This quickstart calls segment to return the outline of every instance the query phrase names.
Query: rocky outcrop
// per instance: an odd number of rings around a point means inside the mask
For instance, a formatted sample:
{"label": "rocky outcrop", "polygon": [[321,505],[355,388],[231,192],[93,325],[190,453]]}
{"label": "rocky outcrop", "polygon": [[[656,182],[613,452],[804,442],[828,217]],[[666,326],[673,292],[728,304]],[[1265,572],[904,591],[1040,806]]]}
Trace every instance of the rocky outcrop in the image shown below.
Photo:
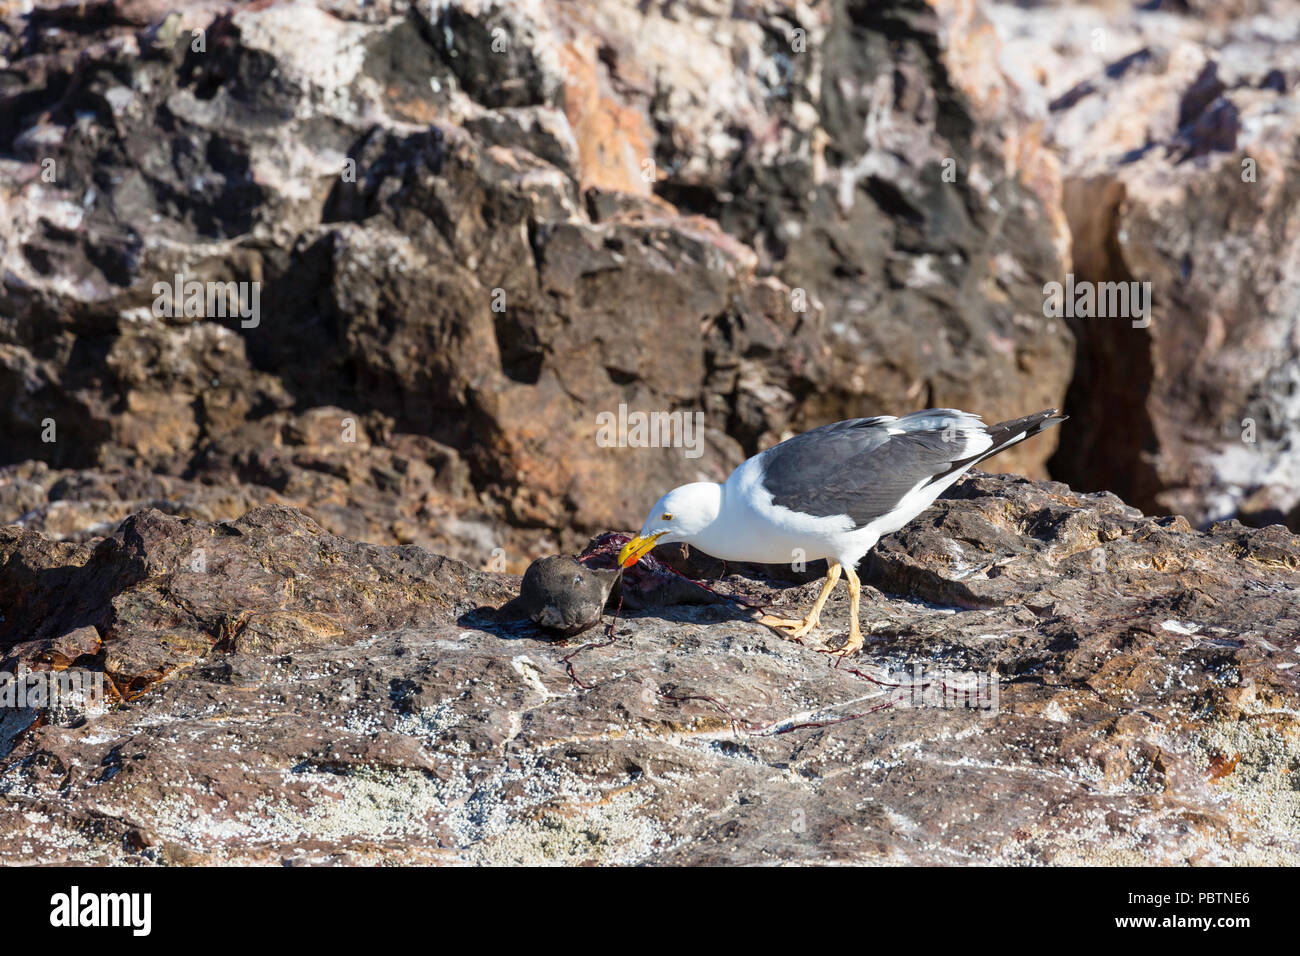
{"label": "rocky outcrop", "polygon": [[[0,535],[0,669],[106,672],[113,680],[108,711],[8,709],[0,733],[0,858],[2,862],[505,862],[772,863],[1295,862],[1300,855],[1298,696],[1300,540],[1277,527],[1254,531],[1231,521],[1197,533],[1181,518],[1148,518],[1114,498],[1008,477],[972,476],[864,561],[866,647],[837,665],[813,648],[786,642],[751,621],[755,604],[792,609],[812,601],[817,568],[795,581],[732,571],[694,601],[659,590],[654,579],[705,561],[669,546],[624,583],[642,607],[617,619],[610,639],[595,631],[563,644],[525,619],[497,613],[518,592],[518,576],[484,573],[413,546],[369,546],[329,534],[300,512],[276,505],[223,524],[142,511],[92,548],[10,528]],[[823,630],[834,643],[848,626],[845,594],[830,601]]]}
{"label": "rocky outcrop", "polygon": [[[824,4],[750,3],[722,15],[711,8],[592,0],[566,7],[600,9],[597,54],[609,66],[611,87],[653,130],[655,193],[680,207],[715,218],[726,231],[754,247],[761,267],[825,306],[824,342],[831,352],[816,391],[792,410],[796,429],[843,418],[938,405],[971,408],[997,421],[1053,405],[1070,375],[1072,339],[1063,321],[1044,317],[1041,288],[1060,270],[1056,223],[1037,183],[1052,160],[1025,143],[1019,122],[995,105],[1009,96],[1000,75],[979,89],[960,87],[964,60],[991,55],[965,45],[969,23],[919,0],[837,0]],[[1005,467],[1038,475],[1050,448],[1011,451]]]}
{"label": "rocky outcrop", "polygon": [[[742,456],[792,431],[849,415],[953,404],[1001,419],[1065,401],[1074,429],[1051,468],[1075,487],[1110,488],[1149,511],[1181,513],[1197,524],[1239,512],[1250,524],[1292,520],[1297,512],[1295,258],[1294,5],[1278,0],[1239,8],[843,0],[815,6],[772,0],[730,8],[615,2],[306,3],[188,4],[177,14],[154,0],[49,1],[0,25],[0,215],[0,428],[0,505],[5,515],[85,539],[153,500],[195,517],[235,517],[250,503],[302,506],[329,530],[386,543],[415,542],[483,564],[500,548],[515,571],[543,550],[574,549],[592,532],[634,520],[643,502],[676,481],[723,474]],[[595,439],[597,416],[620,408],[704,414],[701,459],[630,447],[613,456]],[[1070,273],[1085,281],[1150,281],[1153,324],[1044,316],[1043,286]],[[199,309],[157,314],[155,283],[256,283],[258,318]],[[1011,451],[1002,467],[1040,476],[1051,448],[1043,442]],[[383,464],[339,465],[357,428]],[[96,488],[96,506],[57,495],[79,472]]]}
{"label": "rocky outcrop", "polygon": [[1122,319],[1082,319],[1071,322],[1079,344],[1077,370],[1065,408],[1076,416],[1076,433],[1052,461],[1052,474],[1078,487],[1109,488],[1140,507],[1186,515],[1196,524],[1235,514],[1258,525],[1287,520],[1300,529],[1300,411],[1295,400],[1300,354],[1300,237],[1295,218],[1300,202],[1300,129],[1294,99],[1300,79],[1300,12],[1293,1],[1259,3],[988,5],[1009,63],[1018,64],[1023,111],[1042,125],[1044,142],[1061,156],[1062,201],[1073,241],[1072,270],[1080,280],[1149,282],[1154,306],[1148,327],[1138,329]]}
{"label": "rocky outcrop", "polygon": [[[1018,5],[935,0],[658,4],[629,0],[216,2],[41,0],[0,24],[0,671],[103,678],[108,708],[90,708],[85,692],[0,706],[0,862],[1295,863],[1300,829],[1297,657],[1300,543],[1283,529],[1209,520],[1296,521],[1295,51],[1290,4]],[[613,630],[557,642],[513,602],[531,557],[581,550],[590,569],[610,568],[624,528],[670,485],[714,477],[788,433],[835,418],[953,404],[1001,420],[1066,402],[1072,418],[1050,467],[1078,488],[974,476],[866,559],[868,644],[841,663],[754,624],[757,607],[806,608],[820,570],[731,565],[668,547],[621,576]],[[1071,276],[1152,282],[1152,323],[1051,317],[1043,286]],[[629,412],[671,413],[668,450],[601,423]],[[996,464],[1040,478],[1056,438],[1019,446]],[[822,616],[832,645],[847,626],[842,592]]]}
{"label": "rocky outcrop", "polygon": [[[1001,418],[1060,402],[1068,379],[1071,345],[1063,322],[1043,319],[1036,291],[1058,262],[1039,199],[1003,161],[1002,126],[973,123],[968,100],[951,86],[934,19],[920,5],[840,3],[818,11],[780,1],[748,6],[736,15],[618,3],[309,4],[195,5],[169,16],[155,2],[41,5],[0,34],[6,67],[0,140],[0,397],[2,518],[78,538],[94,536],[149,502],[205,519],[235,517],[253,503],[301,506],[332,531],[384,543],[416,542],[484,564],[498,547],[520,571],[530,553],[578,546],[590,533],[627,522],[665,487],[706,474],[716,478],[764,444],[827,418],[948,403]],[[703,416],[698,445],[683,455],[630,446],[613,455],[597,438],[598,416],[621,408]],[[1038,473],[1051,446],[1015,450],[1006,467]]]}

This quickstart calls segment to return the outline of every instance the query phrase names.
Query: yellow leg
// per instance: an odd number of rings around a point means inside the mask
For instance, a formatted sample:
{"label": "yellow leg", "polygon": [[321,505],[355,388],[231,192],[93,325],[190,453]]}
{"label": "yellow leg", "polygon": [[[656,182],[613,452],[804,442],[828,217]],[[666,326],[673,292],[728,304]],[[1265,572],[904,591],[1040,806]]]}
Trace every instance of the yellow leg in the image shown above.
{"label": "yellow leg", "polygon": [[864,642],[859,623],[859,609],[861,589],[860,581],[853,568],[845,566],[844,571],[850,594],[850,632],[846,643],[841,647],[827,650],[842,656],[856,651],[862,647]]}
{"label": "yellow leg", "polygon": [[779,630],[788,630],[790,633],[781,635],[789,640],[799,640],[819,625],[820,614],[841,574],[842,567],[838,562],[832,561],[829,564],[826,580],[812,608],[806,617],[800,620],[782,618],[764,615],[757,623]]}

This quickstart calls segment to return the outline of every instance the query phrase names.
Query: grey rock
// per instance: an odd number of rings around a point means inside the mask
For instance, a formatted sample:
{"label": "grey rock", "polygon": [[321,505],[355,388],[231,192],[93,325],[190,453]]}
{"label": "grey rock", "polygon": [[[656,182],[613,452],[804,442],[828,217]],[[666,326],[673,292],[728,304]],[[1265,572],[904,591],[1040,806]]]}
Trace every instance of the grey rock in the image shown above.
{"label": "grey rock", "polygon": [[[209,523],[144,511],[94,549],[11,531],[0,537],[0,602],[12,625],[0,635],[0,669],[102,665],[123,693],[104,714],[18,713],[0,729],[0,862],[313,863],[1297,863],[1300,807],[1292,778],[1300,753],[1300,540],[1282,528],[1251,529],[1229,522],[1198,533],[1180,519],[1149,518],[1110,495],[1081,495],[1062,485],[975,474],[863,562],[865,648],[839,665],[752,622],[756,603],[781,613],[808,607],[819,585],[778,579],[756,565],[706,582],[726,601],[656,604],[652,581],[606,641],[558,644],[526,620],[516,628],[486,611],[516,597],[519,577],[483,573],[412,547],[372,547],[329,534],[290,508],[261,509],[234,523]],[[835,594],[822,617],[828,637],[847,628],[847,595]],[[196,542],[208,548],[206,574],[186,570]]]}

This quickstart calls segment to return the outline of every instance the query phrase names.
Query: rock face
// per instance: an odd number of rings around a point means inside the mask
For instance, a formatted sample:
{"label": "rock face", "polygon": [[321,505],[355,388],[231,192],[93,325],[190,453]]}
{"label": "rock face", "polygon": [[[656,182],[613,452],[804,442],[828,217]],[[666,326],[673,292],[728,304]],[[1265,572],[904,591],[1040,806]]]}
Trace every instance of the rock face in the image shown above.
{"label": "rock face", "polygon": [[1239,513],[1250,523],[1290,522],[1300,527],[1300,408],[1295,401],[1300,364],[1300,247],[1300,119],[1295,92],[1300,82],[1300,5],[1288,0],[1241,4],[990,4],[988,10],[1004,41],[1005,60],[1027,66],[1019,73],[1024,112],[1042,125],[1044,142],[1061,157],[1061,203],[1071,232],[1073,272],[1083,281],[1149,281],[1154,306],[1149,326],[1137,329],[1122,319],[1085,319],[1072,322],[1080,350],[1066,410],[1083,421],[1052,462],[1052,475],[1084,488],[1108,488],[1142,508],[1184,514],[1196,524]]}
{"label": "rock face", "polygon": [[[836,417],[954,404],[999,419],[1061,402],[1070,375],[1071,336],[1063,321],[1043,319],[1037,288],[1059,271],[1053,233],[1038,197],[1002,157],[1014,127],[975,123],[968,100],[951,86],[934,18],[916,3],[750,4],[734,16],[719,9],[662,10],[634,2],[401,4],[266,2],[218,15],[218,5],[196,4],[171,17],[152,1],[42,5],[0,32],[5,71],[0,110],[0,362],[0,519],[86,540],[150,503],[206,520],[237,517],[255,503],[300,506],[331,531],[383,543],[417,543],[483,565],[499,546],[519,572],[533,554],[576,549],[591,533],[626,523],[666,487],[703,476],[720,478],[742,458],[788,433]],[[682,455],[633,446],[611,453],[597,426],[621,408],[683,415],[700,429]],[[1051,446],[1015,450],[1005,467],[1039,474]]]}
{"label": "rock face", "polygon": [[[7,710],[0,738],[0,862],[628,862],[651,863],[885,862],[1289,862],[1300,860],[1298,677],[1300,625],[1300,540],[1277,527],[1253,531],[1231,521],[1197,533],[1181,518],[1148,518],[1114,498],[1009,477],[972,476],[863,562],[868,645],[837,668],[813,649],[786,642],[751,621],[753,609],[730,600],[656,605],[650,576],[627,579],[644,608],[617,621],[613,640],[556,644],[527,620],[503,624],[495,611],[518,591],[517,576],[484,573],[413,546],[371,546],[334,536],[296,510],[274,506],[219,524],[143,511],[92,548],[10,528],[0,535],[0,669],[104,670],[117,690],[106,712]],[[808,605],[818,586],[730,574],[714,590],[790,610]],[[837,592],[823,618],[831,637],[847,627],[846,594]],[[688,569],[678,548],[663,548],[665,562]]]}
{"label": "rock face", "polygon": [[[42,1],[0,23],[0,430],[0,518],[83,541],[150,503],[210,521],[273,502],[303,508],[330,531],[383,543],[415,543],[483,565],[499,548],[514,571],[540,552],[574,550],[592,533],[628,522],[667,485],[724,474],[742,457],[790,432],[840,417],[954,404],[999,420],[1065,401],[1075,429],[1051,469],[1077,487],[1113,489],[1146,510],[1182,513],[1197,524],[1239,512],[1251,524],[1300,519],[1294,370],[1297,366],[1294,89],[1300,81],[1293,2],[1216,6],[1010,5],[963,0],[657,5],[628,0],[355,4],[338,0],[187,4],[177,15],[155,0]],[[1087,281],[1151,281],[1153,325],[1046,317],[1042,286],[1069,273]],[[621,408],[703,416],[691,455],[605,446],[598,418]],[[1012,450],[1001,467],[1040,477],[1052,447],[1044,442]],[[226,283],[248,283],[247,316],[226,298]],[[185,294],[184,282],[203,283],[202,305]]]}

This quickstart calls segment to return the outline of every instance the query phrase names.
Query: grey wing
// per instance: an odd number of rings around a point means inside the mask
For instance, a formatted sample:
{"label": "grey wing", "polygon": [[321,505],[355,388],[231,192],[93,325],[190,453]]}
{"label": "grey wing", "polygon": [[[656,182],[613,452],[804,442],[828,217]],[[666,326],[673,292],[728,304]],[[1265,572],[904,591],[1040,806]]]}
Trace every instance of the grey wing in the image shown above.
{"label": "grey wing", "polygon": [[821,516],[848,515],[859,528],[894,509],[909,492],[972,462],[993,443],[979,417],[953,409],[932,409],[899,418],[855,419],[824,426],[792,438],[762,453],[762,484],[773,496],[773,503],[806,514]]}

